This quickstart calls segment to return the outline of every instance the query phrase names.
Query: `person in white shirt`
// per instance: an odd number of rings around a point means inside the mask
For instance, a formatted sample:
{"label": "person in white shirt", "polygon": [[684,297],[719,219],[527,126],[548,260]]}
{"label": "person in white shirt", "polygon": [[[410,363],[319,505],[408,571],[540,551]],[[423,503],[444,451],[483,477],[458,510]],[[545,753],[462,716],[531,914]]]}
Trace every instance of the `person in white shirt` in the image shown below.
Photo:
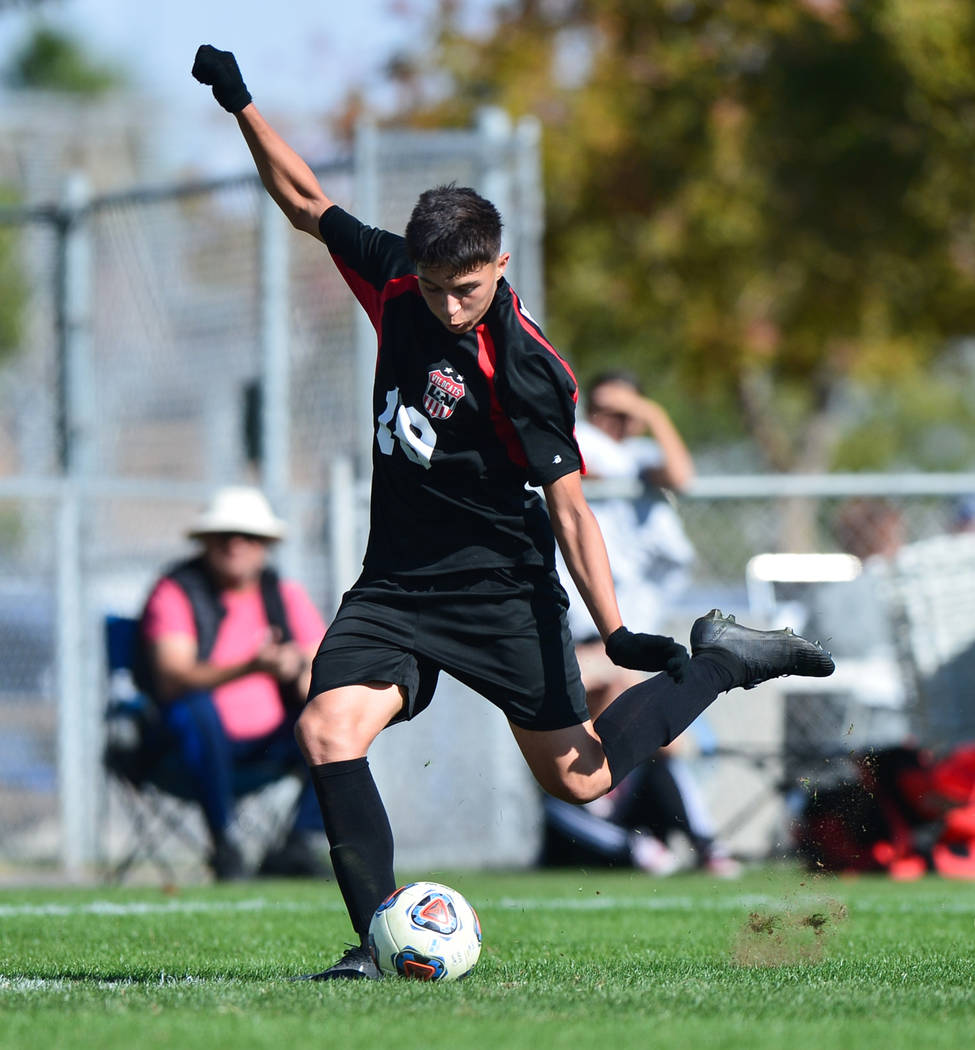
{"label": "person in white shirt", "polygon": [[[637,377],[625,370],[603,372],[588,384],[585,418],[578,420],[575,434],[590,478],[642,482],[644,492],[637,498],[613,497],[591,501],[606,543],[619,605],[624,616],[650,624],[653,631],[663,630],[668,609],[688,584],[695,553],[672,500],[694,480],[694,459],[665,408],[642,393]],[[555,800],[546,800],[546,856],[554,862],[562,853],[560,844],[564,835],[572,837],[577,849],[603,854],[614,863],[629,858],[634,865],[654,874],[668,874],[678,867],[678,859],[663,841],[670,832],[681,832],[692,845],[697,867],[723,877],[736,876],[741,868],[716,837],[714,825],[689,763],[683,758],[689,734],[685,734],[627,777],[611,794],[572,814]],[[612,664],[567,571],[560,572],[570,598],[569,619],[587,695],[605,704],[643,678],[640,674]],[[591,819],[619,823],[624,834],[612,834],[587,822]]]}

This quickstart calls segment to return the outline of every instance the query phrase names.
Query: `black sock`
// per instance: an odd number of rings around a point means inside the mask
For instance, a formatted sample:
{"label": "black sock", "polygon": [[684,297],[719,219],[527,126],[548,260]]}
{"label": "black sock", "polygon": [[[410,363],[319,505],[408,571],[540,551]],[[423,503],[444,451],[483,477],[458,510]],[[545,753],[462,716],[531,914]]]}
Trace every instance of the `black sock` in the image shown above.
{"label": "black sock", "polygon": [[665,672],[624,691],[594,722],[594,727],[602,742],[615,787],[632,769],[653,756],[659,748],[671,742],[707,708],[720,693],[739,684],[734,669],[723,661],[708,654],[692,658],[685,671],[684,681],[678,685]]}
{"label": "black sock", "polygon": [[361,758],[312,766],[310,772],[320,806],[334,872],[354,928],[364,945],[372,916],[376,908],[396,887],[393,871],[393,838],[386,811],[370,771],[367,758]]}

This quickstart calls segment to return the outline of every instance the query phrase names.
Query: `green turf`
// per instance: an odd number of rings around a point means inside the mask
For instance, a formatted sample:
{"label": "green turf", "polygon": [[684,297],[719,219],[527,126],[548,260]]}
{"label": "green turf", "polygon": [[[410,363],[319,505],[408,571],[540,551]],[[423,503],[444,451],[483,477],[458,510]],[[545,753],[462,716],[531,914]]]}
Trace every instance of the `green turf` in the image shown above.
{"label": "green turf", "polygon": [[837,880],[779,868],[751,872],[736,882],[717,882],[693,874],[661,880],[624,872],[482,874],[422,873],[460,888],[477,907],[486,936],[481,961],[467,982],[431,986],[397,980],[332,984],[294,983],[287,977],[328,965],[350,932],[333,883],[267,882],[188,888],[170,895],[155,889],[22,889],[0,892],[0,1048],[14,1050],[250,1050],[352,1050],[390,1047],[609,1050],[641,1047],[771,1050],[897,1050],[901,1047],[952,1048],[972,1045],[975,1029],[975,885],[932,879],[906,885],[880,879]]}

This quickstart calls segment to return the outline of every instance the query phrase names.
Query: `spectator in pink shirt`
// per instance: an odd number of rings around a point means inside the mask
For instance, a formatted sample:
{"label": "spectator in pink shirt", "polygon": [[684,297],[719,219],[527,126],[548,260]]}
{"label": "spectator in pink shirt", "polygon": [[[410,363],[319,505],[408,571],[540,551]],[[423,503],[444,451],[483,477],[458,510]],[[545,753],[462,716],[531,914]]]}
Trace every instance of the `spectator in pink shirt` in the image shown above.
{"label": "spectator in pink shirt", "polygon": [[[150,592],[141,620],[137,679],[159,707],[161,725],[169,746],[176,746],[203,810],[212,839],[211,865],[216,879],[242,878],[246,872],[239,845],[229,836],[238,784],[256,768],[307,773],[292,732],[308,691],[311,663],[326,628],[322,618],[303,588],[296,582],[280,579],[268,563],[269,550],[286,532],[260,490],[247,487],[222,488],[186,533],[202,547],[195,556],[167,569]],[[324,830],[313,788],[305,781],[293,826],[283,844],[266,855],[258,871],[263,874],[288,875],[322,874],[323,866],[312,840]]]}

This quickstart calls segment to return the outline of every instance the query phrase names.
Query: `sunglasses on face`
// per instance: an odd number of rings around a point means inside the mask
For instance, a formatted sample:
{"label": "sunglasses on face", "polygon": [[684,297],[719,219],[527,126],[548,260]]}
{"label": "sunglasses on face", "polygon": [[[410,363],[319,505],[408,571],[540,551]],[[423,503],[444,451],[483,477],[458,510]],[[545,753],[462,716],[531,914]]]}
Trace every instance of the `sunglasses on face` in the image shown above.
{"label": "sunglasses on face", "polygon": [[267,541],[262,537],[242,532],[221,532],[209,534],[211,539],[220,544],[226,545],[236,540],[253,544],[265,545]]}
{"label": "sunglasses on face", "polygon": [[628,420],[630,416],[624,412],[615,411],[609,408],[592,405],[589,410],[591,416],[599,416],[624,422]]}

